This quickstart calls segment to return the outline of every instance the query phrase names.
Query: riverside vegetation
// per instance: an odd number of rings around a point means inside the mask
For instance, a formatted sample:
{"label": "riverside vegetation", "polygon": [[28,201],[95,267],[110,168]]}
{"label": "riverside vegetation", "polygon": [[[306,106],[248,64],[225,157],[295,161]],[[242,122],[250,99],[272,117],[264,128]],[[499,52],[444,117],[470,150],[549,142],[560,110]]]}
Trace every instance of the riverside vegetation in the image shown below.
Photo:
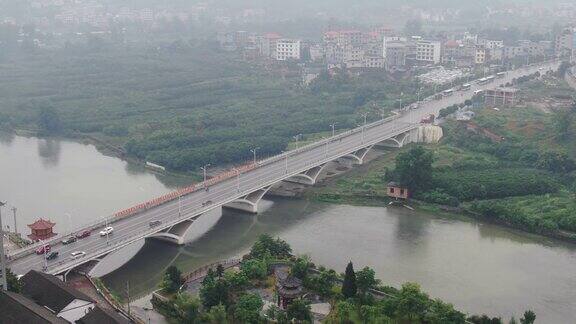
{"label": "riverside vegetation", "polygon": [[[314,317],[311,310],[311,302],[320,302],[330,303],[331,311],[322,321],[326,323],[396,323],[463,324],[467,322],[477,324],[495,324],[504,323],[501,318],[484,315],[467,316],[450,305],[439,299],[433,299],[423,292],[417,283],[405,283],[400,289],[382,285],[373,270],[367,267],[355,271],[351,261],[342,275],[333,270],[317,267],[306,257],[293,257],[291,247],[284,241],[265,234],[260,236],[237,269],[224,270],[221,266],[209,271],[204,279],[197,295],[181,292],[179,288],[184,283],[181,272],[175,267],[169,267],[165,274],[161,292],[168,300],[153,299],[153,305],[172,323],[311,323]],[[294,300],[285,310],[273,305],[264,307],[265,302],[275,304],[275,277],[272,270],[275,265],[281,265],[287,268],[291,275],[301,280],[305,291],[302,297]],[[535,323],[536,315],[531,311],[526,311],[519,322],[527,324]],[[262,297],[261,291],[273,291],[264,299]],[[509,323],[517,323],[513,317]]]}
{"label": "riverside vegetation", "polygon": [[[438,145],[412,146],[395,151],[390,151],[363,168],[351,171],[349,175],[331,180],[327,187],[310,190],[308,197],[325,201],[353,203],[387,203],[386,183],[391,180],[399,181],[412,190],[416,204],[425,209],[439,210],[438,206],[445,210],[462,211],[474,217],[522,229],[531,232],[576,241],[576,172],[576,104],[571,104],[566,107],[549,110],[531,106],[523,107],[478,110],[473,122],[478,126],[502,137],[503,141],[494,141],[480,133],[468,130],[464,123],[449,119],[442,125],[446,136]],[[523,94],[549,86],[554,80],[557,84],[553,88],[557,95],[569,98],[574,93],[555,78],[528,81],[522,89]]]}

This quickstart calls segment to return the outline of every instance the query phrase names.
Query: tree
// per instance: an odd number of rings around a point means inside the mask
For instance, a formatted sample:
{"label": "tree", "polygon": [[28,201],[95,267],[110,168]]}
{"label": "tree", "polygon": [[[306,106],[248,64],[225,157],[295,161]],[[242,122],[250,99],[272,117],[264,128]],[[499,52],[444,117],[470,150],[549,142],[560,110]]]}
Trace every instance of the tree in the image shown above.
{"label": "tree", "polygon": [[454,309],[452,304],[445,303],[439,299],[435,299],[431,304],[429,310],[426,315],[426,322],[432,324],[466,324],[466,315]]}
{"label": "tree", "polygon": [[202,283],[202,287],[200,289],[200,296],[204,307],[209,308],[222,304],[229,307],[230,301],[230,283],[224,278],[216,278],[213,272],[205,277]]}
{"label": "tree", "polygon": [[433,170],[432,168],[433,156],[431,152],[427,151],[421,146],[412,147],[408,152],[400,153],[396,158],[396,172],[402,185],[407,187],[411,190],[415,191],[428,189],[432,181],[432,176]]}
{"label": "tree", "polygon": [[358,288],[362,294],[366,294],[369,289],[373,288],[378,285],[380,281],[375,278],[375,271],[369,267],[365,267],[356,273],[356,281]]}
{"label": "tree", "polygon": [[337,273],[333,270],[327,270],[323,269],[325,270],[321,270],[320,274],[311,275],[306,278],[304,282],[305,286],[310,289],[325,297],[329,297],[332,293],[332,289],[338,277]]}
{"label": "tree", "polygon": [[38,126],[41,130],[47,134],[55,134],[61,131],[62,125],[60,117],[55,109],[51,106],[46,106],[40,109],[38,120]]}
{"label": "tree", "polygon": [[8,291],[14,292],[16,293],[20,293],[22,289],[22,285],[20,281],[14,273],[8,268],[6,268],[6,275],[7,287]]}
{"label": "tree", "polygon": [[572,111],[561,111],[563,112],[558,112],[554,114],[553,120],[554,128],[558,139],[563,141],[567,139],[571,133],[571,128],[573,116]]}
{"label": "tree", "polygon": [[411,19],[406,22],[406,23],[403,30],[405,36],[418,36],[422,35],[423,30],[422,29],[422,21],[418,19]]}
{"label": "tree", "polygon": [[344,301],[339,301],[336,305],[336,316],[339,322],[337,323],[352,323],[351,318],[352,315],[354,311],[354,307],[351,303]]}
{"label": "tree", "polygon": [[267,272],[267,266],[266,261],[262,260],[254,259],[250,259],[242,262],[240,267],[242,272],[250,279],[262,279],[266,278]]}
{"label": "tree", "polygon": [[223,304],[219,304],[210,308],[206,315],[207,322],[211,323],[212,324],[227,324],[228,322],[226,310],[225,306]]}
{"label": "tree", "polygon": [[174,303],[178,318],[180,324],[181,323],[191,324],[200,323],[200,302],[196,299],[187,294],[177,294],[176,298]]}
{"label": "tree", "polygon": [[535,322],[536,316],[534,312],[530,310],[526,310],[523,316],[524,317],[520,319],[521,324],[532,324]]}
{"label": "tree", "polygon": [[289,320],[304,321],[308,321],[308,322],[312,320],[312,316],[310,302],[301,298],[299,298],[292,301],[287,308],[287,314]]}
{"label": "tree", "polygon": [[239,299],[236,305],[234,313],[235,318],[242,323],[258,323],[260,319],[260,312],[263,306],[263,302],[259,295],[253,294],[243,294]]}
{"label": "tree", "polygon": [[352,262],[350,261],[346,267],[344,281],[342,287],[342,293],[345,298],[352,298],[356,296],[357,290],[356,280],[356,276],[354,271]]}
{"label": "tree", "polygon": [[224,274],[224,268],[222,264],[218,264],[217,268],[216,269],[216,273],[218,277],[222,277]]}
{"label": "tree", "polygon": [[300,279],[305,279],[308,274],[308,273],[310,266],[309,257],[305,256],[303,257],[299,257],[292,265],[291,270],[291,274],[296,277]]}
{"label": "tree", "polygon": [[162,288],[168,292],[173,293],[179,290],[179,289],[184,283],[181,272],[176,266],[169,266],[165,272],[162,283]]}
{"label": "tree", "polygon": [[405,283],[399,292],[397,300],[396,312],[396,316],[403,319],[418,321],[422,321],[428,309],[429,297],[425,293],[421,292],[419,284],[413,283]]}
{"label": "tree", "polygon": [[267,255],[279,258],[285,258],[290,256],[292,250],[288,243],[278,238],[274,240],[269,234],[262,234],[254,244],[251,249],[250,255],[254,258],[260,259]]}

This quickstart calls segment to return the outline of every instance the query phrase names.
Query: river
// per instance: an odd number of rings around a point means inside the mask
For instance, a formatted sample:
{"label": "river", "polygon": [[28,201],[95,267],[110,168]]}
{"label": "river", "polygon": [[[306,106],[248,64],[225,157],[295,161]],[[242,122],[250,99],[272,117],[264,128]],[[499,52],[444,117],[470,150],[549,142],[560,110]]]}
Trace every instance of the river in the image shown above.
{"label": "river", "polygon": [[[469,313],[484,313],[501,316],[507,320],[514,314],[517,318],[527,309],[535,310],[539,323],[573,323],[576,316],[576,245],[561,242],[463,218],[452,218],[393,208],[369,207],[355,207],[285,199],[264,200],[259,215],[249,215],[228,211],[204,215],[189,234],[190,244],[179,248],[156,241],[142,242],[112,255],[95,269],[95,274],[107,274],[102,278],[115,290],[123,292],[129,280],[132,297],[148,293],[157,286],[166,267],[172,263],[187,271],[207,263],[241,254],[246,251],[260,233],[269,233],[287,240],[297,254],[309,254],[314,262],[343,272],[347,262],[352,259],[357,269],[366,265],[375,269],[379,278],[386,284],[396,286],[408,281],[418,282],[431,295],[453,303],[457,308]],[[75,222],[89,222],[115,210],[169,191],[179,180],[159,176],[115,158],[102,155],[92,146],[65,140],[47,140],[4,135],[0,140],[0,198],[17,207],[19,228],[41,216],[56,221],[60,229],[67,230],[69,217]],[[3,223],[13,226],[11,214],[3,209]]]}

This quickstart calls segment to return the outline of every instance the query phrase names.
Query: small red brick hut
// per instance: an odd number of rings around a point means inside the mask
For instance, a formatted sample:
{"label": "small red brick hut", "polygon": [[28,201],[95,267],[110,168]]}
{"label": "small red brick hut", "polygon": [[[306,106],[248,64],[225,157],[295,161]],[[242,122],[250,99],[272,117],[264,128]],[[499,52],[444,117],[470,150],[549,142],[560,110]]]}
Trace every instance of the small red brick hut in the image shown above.
{"label": "small red brick hut", "polygon": [[410,197],[410,193],[409,189],[401,186],[398,183],[394,182],[389,182],[387,186],[387,195],[390,197],[398,199],[407,199]]}
{"label": "small red brick hut", "polygon": [[56,224],[41,218],[34,223],[26,225],[31,229],[31,233],[27,236],[33,241],[45,240],[51,238],[57,234],[53,232],[53,228]]}

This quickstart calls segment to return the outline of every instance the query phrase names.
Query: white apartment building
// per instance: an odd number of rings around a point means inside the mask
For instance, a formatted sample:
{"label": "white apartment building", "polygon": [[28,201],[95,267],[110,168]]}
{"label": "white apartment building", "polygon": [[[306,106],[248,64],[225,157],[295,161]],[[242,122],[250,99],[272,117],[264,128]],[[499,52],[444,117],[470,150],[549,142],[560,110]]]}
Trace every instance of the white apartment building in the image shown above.
{"label": "white apartment building", "polygon": [[477,47],[476,45],[475,59],[475,63],[478,64],[483,64],[486,62],[487,58],[487,52],[486,48],[480,45],[478,45]]}
{"label": "white apartment building", "polygon": [[418,61],[431,63],[436,64],[440,63],[441,59],[441,43],[436,41],[428,41],[422,40],[418,41],[416,51],[416,60]]}
{"label": "white apartment building", "polygon": [[300,50],[301,46],[301,41],[292,39],[279,39],[276,44],[276,60],[280,61],[293,60],[300,60],[301,56]]}

